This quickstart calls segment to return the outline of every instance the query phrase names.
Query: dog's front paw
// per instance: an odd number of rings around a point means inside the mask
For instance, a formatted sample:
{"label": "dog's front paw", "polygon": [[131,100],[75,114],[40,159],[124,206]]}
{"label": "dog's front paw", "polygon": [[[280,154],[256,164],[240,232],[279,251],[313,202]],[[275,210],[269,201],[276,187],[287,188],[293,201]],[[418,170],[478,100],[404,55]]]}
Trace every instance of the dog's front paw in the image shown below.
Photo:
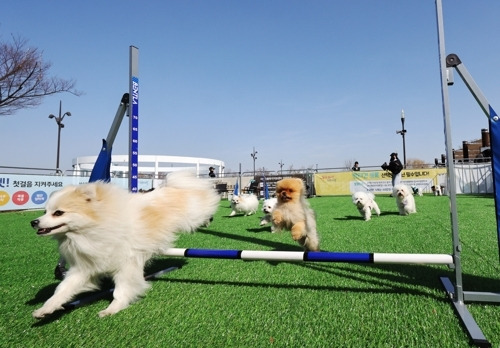
{"label": "dog's front paw", "polygon": [[99,317],[102,318],[108,316],[113,315],[128,307],[130,303],[130,301],[121,300],[114,299],[108,307],[98,313]]}
{"label": "dog's front paw", "polygon": [[291,234],[293,240],[297,241],[301,240],[304,236],[304,233],[301,231],[292,231]]}
{"label": "dog's front paw", "polygon": [[49,309],[44,306],[34,311],[33,312],[32,314],[33,318],[37,319],[41,319],[51,314],[58,309],[63,309],[63,307],[54,309]]}
{"label": "dog's front paw", "polygon": [[306,235],[305,227],[305,223],[304,222],[300,222],[295,224],[294,224],[291,229],[291,235],[293,240],[298,241],[305,237]]}
{"label": "dog's front paw", "polygon": [[98,314],[99,317],[101,318],[115,314],[116,313],[112,313],[108,310],[107,309],[100,311]]}
{"label": "dog's front paw", "polygon": [[36,319],[40,319],[44,318],[47,313],[41,308],[40,309],[33,311],[32,316]]}
{"label": "dog's front paw", "polygon": [[273,212],[272,216],[272,220],[273,224],[278,225],[279,225],[283,222],[283,218],[281,213],[279,212]]}

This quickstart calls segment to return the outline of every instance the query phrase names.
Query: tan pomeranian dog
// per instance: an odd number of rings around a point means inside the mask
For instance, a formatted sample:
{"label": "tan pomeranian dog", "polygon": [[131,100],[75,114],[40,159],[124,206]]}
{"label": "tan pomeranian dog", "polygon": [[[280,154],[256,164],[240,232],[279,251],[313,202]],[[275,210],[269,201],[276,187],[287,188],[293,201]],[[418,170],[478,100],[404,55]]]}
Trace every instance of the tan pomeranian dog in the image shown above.
{"label": "tan pomeranian dog", "polygon": [[285,229],[291,231],[291,237],[308,251],[319,251],[319,238],[316,229],[316,223],[314,211],[310,207],[306,199],[304,182],[298,178],[286,178],[277,182],[276,187],[276,191],[277,203],[272,213],[272,231],[278,231]]}
{"label": "tan pomeranian dog", "polygon": [[70,267],[64,279],[57,287],[53,296],[48,299],[42,307],[33,312],[33,317],[40,319],[58,310],[63,309],[63,305],[80,293],[99,289],[99,280],[103,277],[110,277],[114,282],[113,300],[107,308],[99,312],[100,317],[114,314],[124,309],[144,294],[149,286],[143,274],[145,264],[152,256],[172,247],[178,232],[190,232],[207,223],[218,208],[220,199],[209,180],[197,179],[193,173],[183,172],[175,172],[167,176],[166,185],[144,194],[132,193],[113,184],[98,182],[75,186],[67,186],[51,195],[46,205],[45,214],[30,223],[40,236],[51,236],[58,242],[60,254],[68,263]]}

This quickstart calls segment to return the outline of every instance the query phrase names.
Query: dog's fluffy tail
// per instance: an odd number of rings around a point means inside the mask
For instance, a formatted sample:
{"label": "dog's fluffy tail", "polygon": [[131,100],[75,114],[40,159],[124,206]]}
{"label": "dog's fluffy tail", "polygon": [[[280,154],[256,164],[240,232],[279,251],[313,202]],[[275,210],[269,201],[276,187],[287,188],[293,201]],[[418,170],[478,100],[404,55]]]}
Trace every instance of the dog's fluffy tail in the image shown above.
{"label": "dog's fluffy tail", "polygon": [[168,174],[165,181],[162,186],[182,189],[186,189],[203,190],[212,189],[212,184],[209,180],[205,180],[197,178],[194,172],[190,171],[177,171]]}
{"label": "dog's fluffy tail", "polygon": [[165,182],[162,187],[186,190],[186,204],[189,209],[185,218],[184,218],[186,226],[184,228],[185,231],[193,231],[200,226],[204,225],[208,225],[219,206],[220,196],[210,180],[206,179],[197,178],[194,172],[190,171],[180,171],[170,173],[167,177]]}

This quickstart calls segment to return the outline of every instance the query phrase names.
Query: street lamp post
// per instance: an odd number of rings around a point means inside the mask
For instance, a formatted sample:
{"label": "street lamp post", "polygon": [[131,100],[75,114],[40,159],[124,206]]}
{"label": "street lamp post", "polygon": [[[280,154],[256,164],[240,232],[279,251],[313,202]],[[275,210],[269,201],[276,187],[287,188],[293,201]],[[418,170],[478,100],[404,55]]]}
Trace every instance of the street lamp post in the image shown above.
{"label": "street lamp post", "polygon": [[405,130],[405,116],[403,108],[401,111],[401,119],[402,127],[401,131],[396,131],[397,134],[401,134],[402,135],[403,147],[403,165],[406,170],[407,165],[406,158],[405,137],[407,130]]}
{"label": "street lamp post", "polygon": [[283,164],[282,160],[278,163],[280,166],[281,177],[282,175],[283,177],[283,173],[282,169],[284,165],[284,162]]}
{"label": "street lamp post", "polygon": [[252,151],[251,156],[253,159],[253,175],[255,179],[255,160],[257,159],[256,154],[259,152],[255,151],[255,149],[253,146],[253,153]]}
{"label": "street lamp post", "polygon": [[60,143],[61,129],[64,128],[64,124],[62,122],[65,116],[71,116],[71,112],[66,112],[62,115],[62,101],[60,101],[59,114],[58,116],[51,114],[47,117],[51,119],[54,118],[57,124],[58,128],[57,150],[56,168],[56,172],[60,174],[61,171],[59,167],[60,157]]}

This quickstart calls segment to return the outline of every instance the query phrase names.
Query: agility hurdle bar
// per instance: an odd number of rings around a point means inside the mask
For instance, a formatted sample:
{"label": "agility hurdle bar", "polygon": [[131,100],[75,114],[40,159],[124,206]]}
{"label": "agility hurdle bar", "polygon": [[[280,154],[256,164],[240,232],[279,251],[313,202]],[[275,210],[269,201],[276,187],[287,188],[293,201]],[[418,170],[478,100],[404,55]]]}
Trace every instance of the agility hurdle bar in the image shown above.
{"label": "agility hurdle bar", "polygon": [[277,261],[333,262],[356,263],[374,263],[397,264],[443,264],[450,265],[454,263],[452,255],[444,254],[409,254],[387,253],[371,253],[349,252],[323,252],[307,251],[303,252],[283,251],[266,251],[248,250],[214,249],[172,248],[162,253],[162,255],[176,257],[201,258],[228,259],[236,259],[256,261]]}

